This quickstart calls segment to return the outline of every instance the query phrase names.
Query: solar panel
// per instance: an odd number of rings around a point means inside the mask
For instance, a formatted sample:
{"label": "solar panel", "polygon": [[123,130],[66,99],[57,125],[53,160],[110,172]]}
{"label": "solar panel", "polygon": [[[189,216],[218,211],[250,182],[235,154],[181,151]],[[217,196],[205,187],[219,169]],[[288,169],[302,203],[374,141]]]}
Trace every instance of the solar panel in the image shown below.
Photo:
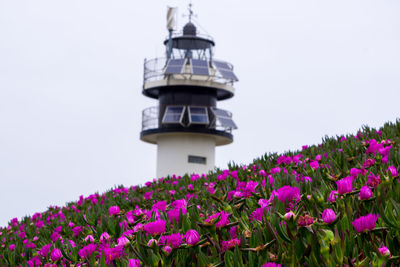
{"label": "solar panel", "polygon": [[206,107],[189,107],[189,124],[202,124],[206,125],[209,124],[209,120],[208,116],[207,109]]}
{"label": "solar panel", "polygon": [[238,79],[236,75],[231,71],[227,71],[219,69],[220,74],[221,72],[222,77],[226,79],[233,80],[237,81]]}
{"label": "solar panel", "polygon": [[162,120],[162,123],[167,124],[178,124],[178,123],[182,124],[182,122],[184,111],[184,106],[169,106],[167,107]]}
{"label": "solar panel", "polygon": [[217,119],[220,123],[222,127],[224,127],[236,129],[237,127],[233,120],[230,118],[218,117]]}
{"label": "solar panel", "polygon": [[214,64],[216,68],[220,69],[231,70],[232,68],[228,63],[219,61],[213,61],[213,65]]}
{"label": "solar panel", "polygon": [[205,60],[192,59],[192,66],[193,74],[200,75],[209,75],[209,73],[208,62]]}
{"label": "solar panel", "polygon": [[215,115],[215,116],[220,117],[220,116],[223,117],[227,117],[229,118],[233,115],[228,111],[224,110],[215,108],[212,108],[212,110]]}
{"label": "solar panel", "polygon": [[167,74],[180,74],[182,71],[183,67],[185,63],[185,59],[170,59],[167,65],[166,69],[164,73]]}
{"label": "solar panel", "polygon": [[217,61],[213,61],[214,66],[217,68],[222,77],[228,80],[238,81],[238,80],[237,76],[233,73],[231,65],[225,62]]}

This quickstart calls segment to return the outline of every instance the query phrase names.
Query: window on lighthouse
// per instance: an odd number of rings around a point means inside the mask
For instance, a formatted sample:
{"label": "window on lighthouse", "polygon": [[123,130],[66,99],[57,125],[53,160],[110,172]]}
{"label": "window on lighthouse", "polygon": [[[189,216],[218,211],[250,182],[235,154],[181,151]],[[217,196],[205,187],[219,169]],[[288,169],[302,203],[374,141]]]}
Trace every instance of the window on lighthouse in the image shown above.
{"label": "window on lighthouse", "polygon": [[188,156],[188,161],[189,163],[202,164],[206,165],[206,157],[197,156],[191,155]]}
{"label": "window on lighthouse", "polygon": [[185,106],[169,106],[167,107],[162,120],[162,123],[167,124],[182,124],[183,126],[183,122],[182,122],[185,109]]}

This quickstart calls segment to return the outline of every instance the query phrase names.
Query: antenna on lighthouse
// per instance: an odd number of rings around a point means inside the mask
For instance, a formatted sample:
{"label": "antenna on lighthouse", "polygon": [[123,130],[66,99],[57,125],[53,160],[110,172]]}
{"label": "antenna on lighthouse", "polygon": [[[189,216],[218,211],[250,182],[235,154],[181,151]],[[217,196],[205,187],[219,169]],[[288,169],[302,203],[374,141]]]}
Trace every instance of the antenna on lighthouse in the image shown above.
{"label": "antenna on lighthouse", "polygon": [[169,59],[171,58],[172,50],[172,34],[176,27],[176,16],[177,8],[175,7],[168,7],[167,16],[167,28],[169,32],[169,39],[168,41],[166,55],[167,59]]}

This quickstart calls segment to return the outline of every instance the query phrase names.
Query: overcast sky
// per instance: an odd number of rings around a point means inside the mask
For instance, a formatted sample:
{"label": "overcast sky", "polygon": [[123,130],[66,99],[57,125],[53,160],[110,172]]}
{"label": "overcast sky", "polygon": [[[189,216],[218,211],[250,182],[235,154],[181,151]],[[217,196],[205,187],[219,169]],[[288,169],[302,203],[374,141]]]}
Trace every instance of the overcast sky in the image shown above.
{"label": "overcast sky", "polygon": [[[167,34],[165,21],[167,5],[179,7],[179,29],[188,20],[181,15],[187,12],[187,1],[173,1],[37,0],[33,1],[0,0],[0,226],[5,225],[10,219],[46,210],[49,205],[61,205],[96,192],[102,193],[115,185],[129,186],[143,183],[155,177],[156,163],[156,146],[141,142],[138,137],[141,130],[141,111],[158,103],[141,95],[144,58],[164,57],[163,41]],[[245,164],[267,152],[282,152],[321,142],[323,136],[353,133],[363,125],[378,127],[399,117],[400,77],[400,1],[338,0],[334,1],[306,0],[269,1],[265,0],[193,0],[199,31],[212,35],[216,41],[215,57],[233,63],[240,81],[236,85],[235,98],[218,103],[219,107],[231,110],[239,129],[234,132],[234,144],[217,148],[216,164],[224,168],[229,161]]]}

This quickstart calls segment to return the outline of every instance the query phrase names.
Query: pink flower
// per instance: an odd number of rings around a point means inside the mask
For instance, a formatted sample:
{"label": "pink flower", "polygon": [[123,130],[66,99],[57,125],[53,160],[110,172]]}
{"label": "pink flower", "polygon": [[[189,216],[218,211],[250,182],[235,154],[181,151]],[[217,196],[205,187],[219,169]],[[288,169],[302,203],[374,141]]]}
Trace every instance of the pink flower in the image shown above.
{"label": "pink flower", "polygon": [[351,168],[350,171],[350,176],[354,178],[355,178],[359,175],[363,173],[362,172],[360,169],[355,168]]}
{"label": "pink flower", "polygon": [[105,256],[106,262],[109,266],[111,264],[113,260],[120,258],[124,255],[124,247],[118,246],[114,247],[116,248],[105,248],[103,251]]}
{"label": "pink flower", "polygon": [[78,255],[83,259],[89,259],[91,257],[92,253],[96,251],[97,245],[95,244],[90,244],[86,246],[79,250]]}
{"label": "pink flower", "polygon": [[128,267],[140,267],[140,260],[138,259],[129,259],[128,263]]}
{"label": "pink flower", "polygon": [[205,221],[205,222],[210,223],[214,221],[214,219],[217,219],[220,215],[220,220],[216,223],[216,227],[219,228],[225,226],[227,223],[228,225],[228,217],[231,215],[228,212],[222,211],[218,213],[216,213],[212,215],[208,218]]}
{"label": "pink flower", "polygon": [[237,245],[240,245],[240,239],[235,238],[227,241],[221,241],[222,249],[223,252],[227,251],[228,250],[229,250]]}
{"label": "pink flower", "polygon": [[46,257],[48,253],[49,253],[51,248],[51,244],[46,244],[48,245],[44,245],[38,252],[39,255],[43,257]]}
{"label": "pink flower", "polygon": [[338,191],[334,190],[330,192],[328,199],[328,201],[332,203],[335,202],[335,201],[337,197]]}
{"label": "pink flower", "polygon": [[377,187],[381,182],[380,177],[379,175],[374,175],[372,172],[368,177],[368,179],[366,183],[366,185],[367,185],[373,188]]}
{"label": "pink flower", "polygon": [[94,239],[93,235],[87,235],[84,240],[84,241],[88,242],[86,241],[90,241],[92,244],[94,241]]}
{"label": "pink flower", "polygon": [[385,246],[381,246],[383,247],[378,248],[379,251],[382,256],[387,257],[385,256],[391,257],[391,255],[390,250]]}
{"label": "pink flower", "polygon": [[349,193],[353,191],[353,178],[351,177],[346,177],[342,179],[337,181],[336,182],[338,190],[338,194],[342,194]]}
{"label": "pink flower", "polygon": [[374,229],[376,225],[376,222],[379,216],[378,214],[367,214],[369,215],[359,217],[352,222],[352,224],[357,232],[360,233],[365,231],[368,230],[370,231]]}
{"label": "pink flower", "polygon": [[125,246],[130,243],[128,238],[124,236],[121,236],[121,237],[117,239],[117,245],[120,246],[124,247]]}
{"label": "pink flower", "polygon": [[284,203],[287,202],[292,202],[293,200],[297,201],[300,200],[300,190],[298,187],[284,186],[277,190],[277,194],[278,200]]}
{"label": "pink flower", "polygon": [[159,220],[152,222],[150,222],[145,225],[144,224],[144,229],[148,234],[152,235],[152,236],[161,234],[165,232],[166,228],[166,221],[159,219]]}
{"label": "pink flower", "polygon": [[172,250],[173,249],[169,246],[167,245],[162,248],[162,249],[165,253],[170,254]]}
{"label": "pink flower", "polygon": [[315,170],[316,169],[320,168],[319,167],[319,165],[318,161],[313,161],[311,162],[310,163],[310,167]]}
{"label": "pink flower", "polygon": [[77,226],[73,228],[72,231],[75,237],[77,237],[82,231],[82,227],[78,226]]}
{"label": "pink flower", "polygon": [[161,236],[159,240],[159,244],[167,245],[173,248],[176,248],[180,246],[183,242],[184,241],[182,241],[184,237],[182,234],[178,233],[176,233],[169,235],[165,236]]}
{"label": "pink flower", "polygon": [[286,213],[285,212],[284,218],[285,216],[285,220],[287,220],[287,221],[294,216],[296,215],[292,212],[294,211],[290,211]]}
{"label": "pink flower", "polygon": [[134,224],[135,220],[134,218],[133,211],[130,211],[126,213],[126,217],[128,221],[129,224]]}
{"label": "pink flower", "polygon": [[103,232],[100,237],[100,241],[104,241],[110,239],[110,237],[108,233],[107,232]]}
{"label": "pink flower", "polygon": [[15,244],[11,244],[10,246],[9,244],[9,249],[10,251],[14,251],[15,247]]}
{"label": "pink flower", "polygon": [[395,177],[399,176],[397,168],[395,166],[392,166],[388,167],[388,168],[386,172],[387,172],[391,171],[390,172],[393,177]]}
{"label": "pink flower", "polygon": [[200,240],[200,236],[198,232],[195,230],[192,229],[188,231],[187,232],[185,235],[185,239],[187,244],[193,245],[197,244]]}
{"label": "pink flower", "polygon": [[326,224],[330,224],[336,220],[337,216],[333,210],[328,208],[329,209],[325,209],[322,214],[322,218],[323,220]]}
{"label": "pink flower", "polygon": [[109,213],[110,217],[112,215],[118,215],[120,212],[120,208],[117,206],[111,206],[109,209]]}
{"label": "pink flower", "polygon": [[363,167],[366,168],[371,167],[376,161],[376,160],[369,158],[363,163]]}
{"label": "pink flower", "polygon": [[54,249],[53,249],[50,255],[50,257],[53,262],[58,261],[61,257],[61,250],[57,248],[56,248]]}
{"label": "pink flower", "polygon": [[365,200],[369,199],[373,196],[373,192],[371,190],[368,186],[362,186],[360,190],[359,197],[360,195],[360,200]]}
{"label": "pink flower", "polygon": [[147,244],[147,246],[152,247],[154,243],[156,246],[158,243],[159,242],[155,239],[150,239]]}

